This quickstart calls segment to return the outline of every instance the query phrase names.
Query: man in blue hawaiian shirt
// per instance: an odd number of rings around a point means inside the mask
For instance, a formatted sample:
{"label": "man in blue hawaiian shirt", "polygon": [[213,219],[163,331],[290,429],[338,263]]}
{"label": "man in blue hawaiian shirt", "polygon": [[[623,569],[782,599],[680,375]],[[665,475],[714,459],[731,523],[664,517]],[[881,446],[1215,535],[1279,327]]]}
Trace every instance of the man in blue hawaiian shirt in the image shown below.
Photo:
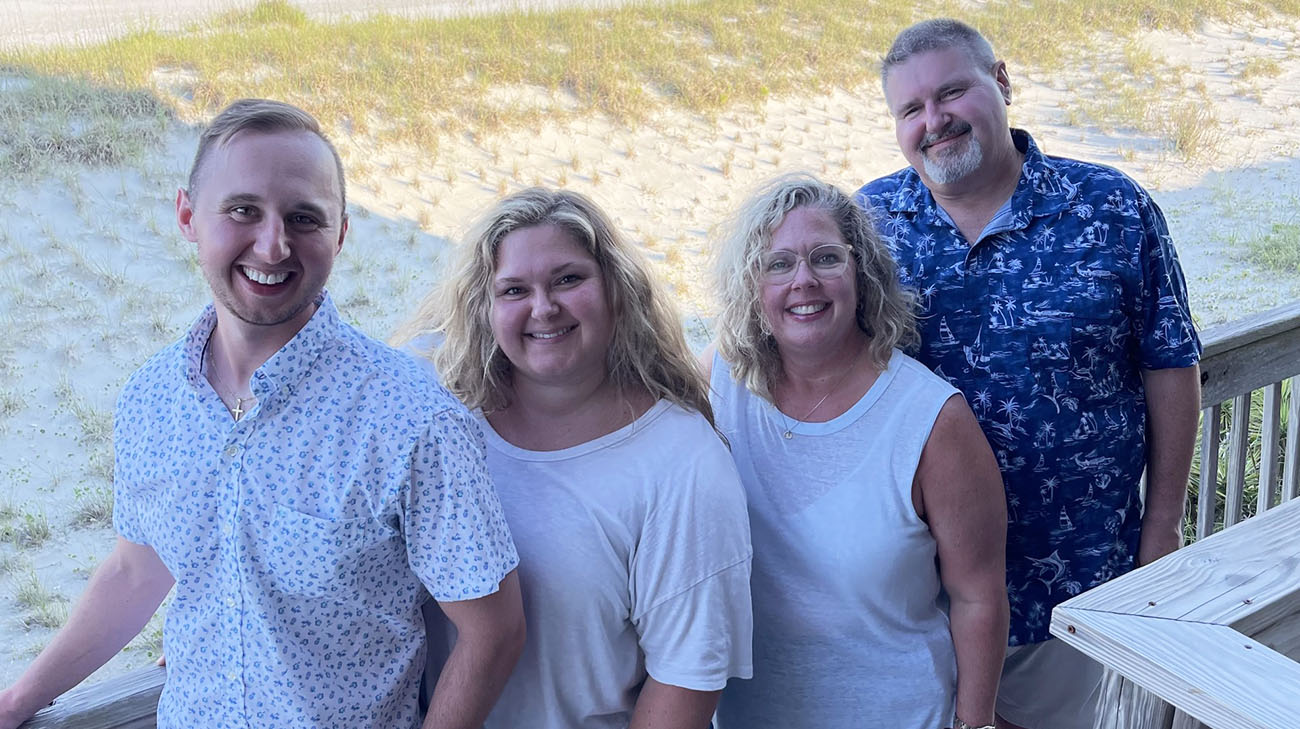
{"label": "man in blue hawaiian shirt", "polygon": [[323,288],[347,231],[344,179],[338,156],[312,117],[291,105],[244,99],[222,111],[202,135],[187,187],[177,193],[177,221],[184,236],[197,245],[198,259],[214,300],[181,340],[157,354],[131,376],[118,402],[115,420],[115,548],[95,573],[67,624],[15,684],[0,694],[0,728],[10,729],[107,661],[141,629],[174,584],[176,590],[164,630],[169,673],[158,707],[158,727],[354,728],[414,727],[420,722],[417,699],[426,648],[420,608],[428,589],[460,632],[432,699],[425,727],[480,727],[522,650],[523,622],[514,548],[484,463],[483,444],[469,414],[417,361],[363,335],[344,322]]}
{"label": "man in blue hawaiian shirt", "polygon": [[[1008,503],[1007,575],[1011,611],[1010,644],[997,707],[1002,726],[1035,729],[1090,729],[1101,676],[1101,667],[1049,637],[1050,609],[1064,600],[1178,548],[1199,404],[1199,343],[1188,308],[1184,280],[1161,212],[1142,187],[1112,168],[1044,155],[1026,132],[1009,128],[1006,112],[1012,91],[1006,66],[976,30],[956,21],[931,19],[901,32],[882,63],[882,82],[901,150],[911,167],[865,185],[857,194],[897,257],[902,281],[919,296],[922,343],[918,358],[963,391],[991,442],[1003,473]],[[1145,502],[1138,486],[1145,467],[1147,478]]]}

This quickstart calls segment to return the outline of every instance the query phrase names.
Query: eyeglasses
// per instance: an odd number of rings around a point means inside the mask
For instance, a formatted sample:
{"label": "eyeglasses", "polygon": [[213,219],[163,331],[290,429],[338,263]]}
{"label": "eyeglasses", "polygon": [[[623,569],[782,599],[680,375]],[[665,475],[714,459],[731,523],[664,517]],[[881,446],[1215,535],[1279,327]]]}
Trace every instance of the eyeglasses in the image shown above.
{"label": "eyeglasses", "polygon": [[785,283],[793,279],[796,273],[801,259],[806,261],[813,276],[819,279],[828,279],[837,277],[845,271],[851,258],[851,251],[847,245],[830,243],[818,246],[809,251],[806,257],[789,250],[766,251],[761,257],[762,277],[766,282],[776,284]]}

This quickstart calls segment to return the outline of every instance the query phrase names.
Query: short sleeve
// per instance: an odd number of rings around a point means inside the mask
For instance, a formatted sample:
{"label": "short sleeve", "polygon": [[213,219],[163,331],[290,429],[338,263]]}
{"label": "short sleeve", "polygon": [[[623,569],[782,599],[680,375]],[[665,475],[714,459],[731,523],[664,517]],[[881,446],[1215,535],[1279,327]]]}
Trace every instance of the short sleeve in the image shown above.
{"label": "short sleeve", "polygon": [[486,467],[482,438],[467,411],[460,407],[439,412],[433,419],[422,442],[416,444],[412,458],[410,483],[404,511],[404,527],[409,565],[435,599],[444,602],[474,599],[495,593],[501,580],[519,564],[517,554],[499,501]]}
{"label": "short sleeve", "polygon": [[114,455],[113,506],[112,513],[114,529],[123,539],[141,545],[152,545],[144,526],[141,500],[135,480],[136,469],[132,468],[129,454],[134,446],[134,439],[142,429],[132,420],[137,416],[131,405],[131,393],[133,389],[130,380],[118,399],[114,414]]}
{"label": "short sleeve", "polygon": [[1200,360],[1201,346],[1190,311],[1184,277],[1163,215],[1156,203],[1143,190],[1137,188],[1137,205],[1142,232],[1138,262],[1141,273],[1141,293],[1137,315],[1138,363],[1143,369],[1160,369],[1192,366]]}
{"label": "short sleeve", "polygon": [[673,456],[678,466],[671,471],[676,482],[666,489],[663,500],[648,515],[632,566],[633,622],[638,632],[648,674],[661,683],[699,691],[721,690],[730,677],[752,677],[752,612],[749,586],[751,563],[750,536],[744,494],[734,465],[720,439],[710,433]]}

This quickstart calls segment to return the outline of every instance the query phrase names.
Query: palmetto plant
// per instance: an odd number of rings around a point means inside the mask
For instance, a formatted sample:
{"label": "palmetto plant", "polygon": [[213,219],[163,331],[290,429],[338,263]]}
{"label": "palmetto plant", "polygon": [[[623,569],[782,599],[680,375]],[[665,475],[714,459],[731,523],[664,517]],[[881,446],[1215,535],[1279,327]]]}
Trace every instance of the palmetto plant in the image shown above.
{"label": "palmetto plant", "polygon": [[[1264,450],[1263,435],[1263,390],[1257,390],[1251,394],[1249,412],[1243,495],[1243,511],[1239,520],[1255,515],[1259,504],[1261,468]],[[1220,408],[1219,441],[1213,445],[1219,449],[1214,495],[1216,506],[1215,529],[1222,528],[1224,521],[1224,506],[1226,502],[1229,462],[1227,450],[1233,416],[1233,404],[1230,400]],[[1200,494],[1203,443],[1199,437],[1195,449],[1189,487],[1188,510],[1185,531],[1188,541],[1195,539],[1196,507]],[[1295,393],[1290,379],[1282,382],[1281,393],[1280,422],[1277,431],[1280,443],[1279,456],[1286,452],[1290,402]],[[1281,481],[1280,476],[1275,483],[1269,484],[1275,498],[1280,495]],[[1273,474],[1280,474],[1280,469],[1274,467]],[[1208,415],[1208,411],[1202,411],[1202,419]]]}

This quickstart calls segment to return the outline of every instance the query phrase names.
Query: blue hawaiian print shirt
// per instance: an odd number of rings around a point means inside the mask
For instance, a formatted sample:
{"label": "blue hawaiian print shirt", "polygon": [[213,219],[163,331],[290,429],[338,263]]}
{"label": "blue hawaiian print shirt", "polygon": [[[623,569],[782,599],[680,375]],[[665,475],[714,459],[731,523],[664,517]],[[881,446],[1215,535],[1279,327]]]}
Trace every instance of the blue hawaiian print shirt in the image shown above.
{"label": "blue hawaiian print shirt", "polygon": [[1145,191],[1124,174],[1107,167],[1043,155],[1026,132],[1013,130],[1014,143],[1025,154],[1021,177],[1008,205],[973,246],[962,236],[911,167],[867,184],[858,193],[859,202],[875,215],[877,227],[897,258],[901,281],[918,294],[922,345],[917,358],[963,391],[992,446],[1004,478],[1009,514],[1007,576],[1011,613],[1010,644],[1017,645],[1047,640],[1051,609],[1058,603],[1133,568],[1140,532],[1139,481],[1146,462],[1146,411],[1141,370],[1192,366],[1201,352],[1188,307],[1184,279],[1161,212]]}
{"label": "blue hawaiian print shirt", "polygon": [[352,728],[417,726],[417,695],[426,651],[421,606],[427,591],[442,602],[490,595],[518,559],[484,463],[484,444],[470,414],[418,363],[345,325],[327,295],[314,315],[292,340],[256,371],[251,384],[258,403],[236,423],[201,372],[202,353],[217,319],[210,305],[182,340],[158,353],[130,378],[118,402],[115,423],[115,527],[124,539],[152,547],[177,581],[163,632],[169,675],[158,708],[158,727]]}

